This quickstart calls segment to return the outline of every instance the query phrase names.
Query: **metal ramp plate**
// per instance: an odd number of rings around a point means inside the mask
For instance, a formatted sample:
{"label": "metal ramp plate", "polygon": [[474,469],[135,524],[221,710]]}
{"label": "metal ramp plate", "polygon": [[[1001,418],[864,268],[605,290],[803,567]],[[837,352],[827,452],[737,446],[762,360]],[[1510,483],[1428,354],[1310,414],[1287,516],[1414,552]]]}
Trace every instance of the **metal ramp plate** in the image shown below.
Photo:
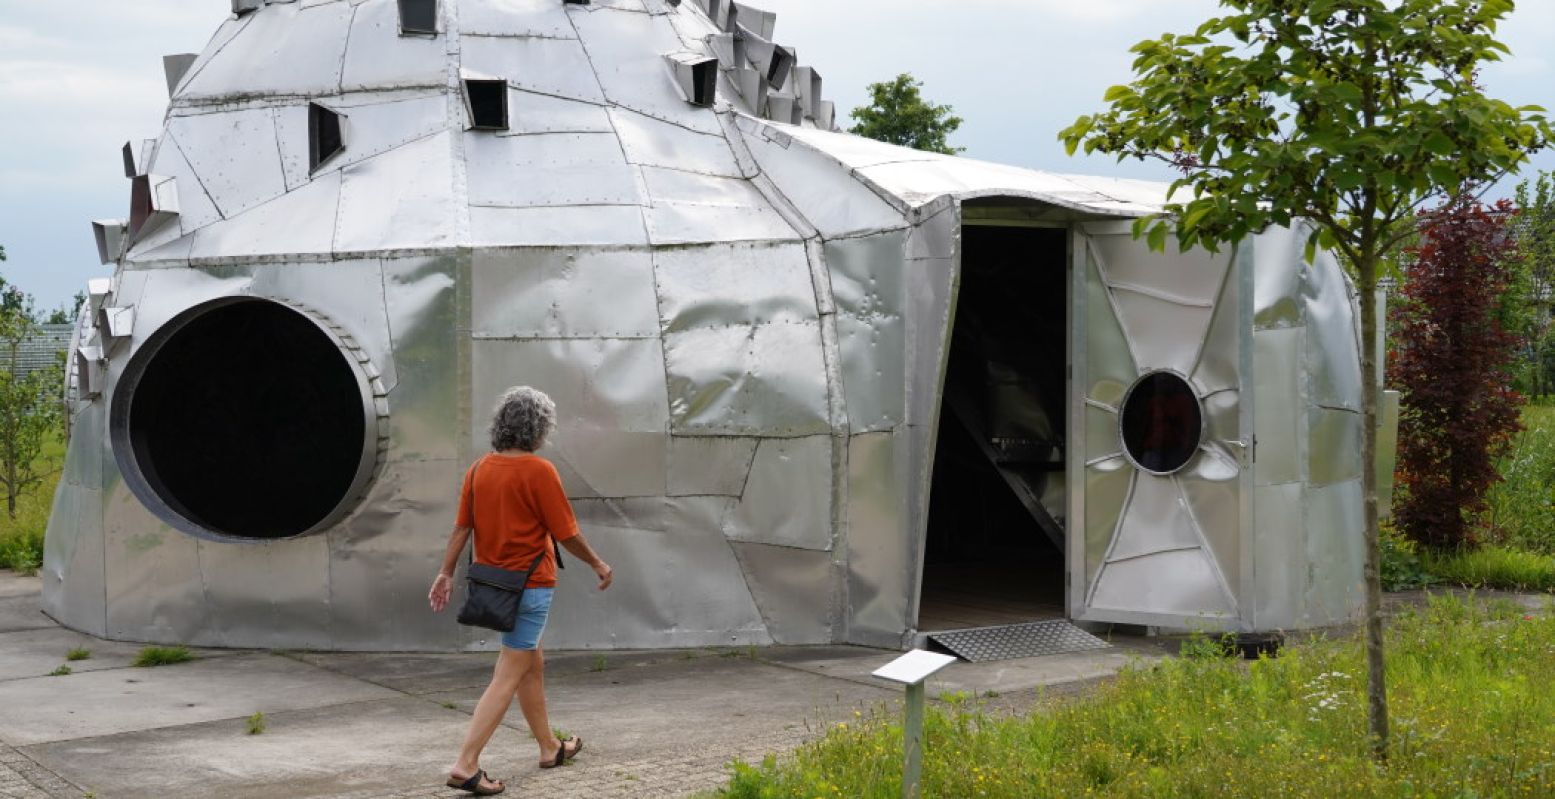
{"label": "metal ramp plate", "polygon": [[1076,627],[1066,620],[1047,621],[937,632],[928,635],[928,640],[969,662],[983,662],[1068,653],[1110,648],[1110,644]]}

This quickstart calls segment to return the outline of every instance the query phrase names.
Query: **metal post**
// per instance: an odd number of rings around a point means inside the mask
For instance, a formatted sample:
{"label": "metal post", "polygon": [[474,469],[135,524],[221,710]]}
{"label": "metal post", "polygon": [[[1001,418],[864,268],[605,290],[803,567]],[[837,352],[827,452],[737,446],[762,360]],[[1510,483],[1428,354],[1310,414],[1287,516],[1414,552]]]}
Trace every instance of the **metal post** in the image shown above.
{"label": "metal post", "polygon": [[922,744],[924,720],[925,690],[924,684],[920,682],[907,686],[904,733],[904,767],[902,787],[902,799],[918,799],[921,795],[921,786]]}

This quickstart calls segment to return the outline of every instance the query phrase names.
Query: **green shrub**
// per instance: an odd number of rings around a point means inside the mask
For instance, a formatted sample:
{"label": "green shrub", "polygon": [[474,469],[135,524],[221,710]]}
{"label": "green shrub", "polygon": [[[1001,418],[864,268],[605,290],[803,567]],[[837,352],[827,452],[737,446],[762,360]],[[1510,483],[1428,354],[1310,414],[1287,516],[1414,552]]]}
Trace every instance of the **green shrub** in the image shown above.
{"label": "green shrub", "polygon": [[63,442],[56,437],[45,442],[39,465],[35,469],[46,476],[41,484],[33,487],[19,497],[16,519],[11,518],[0,501],[0,569],[10,569],[25,575],[35,574],[42,564],[45,533],[51,510],[56,487],[60,478],[64,452]]}
{"label": "green shrub", "polygon": [[1478,588],[1532,591],[1555,591],[1555,556],[1497,546],[1488,546],[1476,550],[1442,553],[1427,553],[1425,557],[1426,567],[1444,582]]}
{"label": "green shrub", "polygon": [[[1134,666],[1084,700],[1052,704],[1024,717],[984,714],[976,706],[932,707],[926,717],[924,797],[1229,797],[1381,797],[1555,796],[1555,738],[1538,731],[1555,728],[1555,657],[1555,619],[1548,614],[1528,619],[1514,604],[1465,601],[1450,597],[1433,597],[1427,608],[1398,614],[1388,634],[1389,695],[1394,727],[1390,764],[1384,769],[1371,760],[1366,735],[1364,658],[1359,638],[1313,640],[1289,645],[1280,657],[1250,662],[1209,656]],[[791,757],[738,766],[722,796],[746,799],[789,797],[895,798],[900,795],[901,731],[897,714],[880,712],[841,723]]]}
{"label": "green shrub", "polygon": [[1380,531],[1379,543],[1381,558],[1380,562],[1382,587],[1386,591],[1402,591],[1419,589],[1430,585],[1436,580],[1424,567],[1416,544],[1399,533],[1390,525],[1384,525]]}
{"label": "green shrub", "polygon": [[66,661],[78,661],[90,659],[91,655],[90,650],[83,648],[74,648],[69,650],[66,656]]}
{"label": "green shrub", "polygon": [[257,712],[246,719],[246,727],[248,735],[256,735],[263,734],[267,728],[266,720],[262,712]]}
{"label": "green shrub", "polygon": [[1511,451],[1498,463],[1502,480],[1491,488],[1487,496],[1488,509],[1484,517],[1485,541],[1511,548],[1555,555],[1555,407],[1531,405],[1524,409],[1522,418],[1524,429],[1514,440]]}
{"label": "green shrub", "polygon": [[186,662],[196,659],[187,647],[183,646],[166,647],[160,646],[147,646],[140,651],[131,665],[137,667],[156,667]]}

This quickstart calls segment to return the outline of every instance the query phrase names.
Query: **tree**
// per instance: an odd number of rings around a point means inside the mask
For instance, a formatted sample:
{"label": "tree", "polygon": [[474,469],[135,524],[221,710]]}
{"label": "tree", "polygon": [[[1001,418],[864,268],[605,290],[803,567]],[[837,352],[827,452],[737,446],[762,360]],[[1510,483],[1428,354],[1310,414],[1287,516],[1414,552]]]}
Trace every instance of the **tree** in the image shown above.
{"label": "tree", "polygon": [[57,400],[58,387],[63,379],[62,367],[56,366],[22,374],[19,355],[22,342],[38,331],[33,317],[31,298],[0,276],[0,352],[5,353],[5,368],[0,370],[0,487],[5,491],[8,515],[14,519],[17,514],[17,501],[24,491],[42,482],[43,475],[36,471],[35,465],[46,437],[60,425],[62,410]]}
{"label": "tree", "polygon": [[920,94],[922,84],[909,73],[903,73],[890,82],[871,84],[868,88],[872,98],[871,105],[855,108],[850,116],[857,121],[849,132],[876,140],[926,151],[953,155],[962,152],[963,148],[948,146],[948,136],[958,130],[964,120],[953,115],[952,106],[927,103]]}
{"label": "tree", "polygon": [[[1310,224],[1309,261],[1318,247],[1335,249],[1355,266],[1361,298],[1373,297],[1382,258],[1411,233],[1416,209],[1512,171],[1551,139],[1552,130],[1537,107],[1516,108],[1486,96],[1476,81],[1476,69],[1509,51],[1494,38],[1497,25],[1514,9],[1511,0],[1220,0],[1227,12],[1185,35],[1168,34],[1135,45],[1134,82],[1107,90],[1108,111],[1080,118],[1059,135],[1068,148],[1165,161],[1181,171],[1164,216],[1139,220],[1134,231],[1159,250],[1173,233],[1180,247],[1231,245],[1270,225]],[[1374,756],[1386,759],[1388,746],[1375,469],[1363,470],[1369,729]],[[1363,380],[1363,464],[1375,463],[1378,385]],[[1376,304],[1362,299],[1362,374],[1375,375]]]}
{"label": "tree", "polygon": [[81,308],[87,300],[86,294],[78,291],[69,303],[62,305],[51,311],[43,323],[50,325],[57,325],[72,324],[78,319]]}
{"label": "tree", "polygon": [[1396,332],[1388,381],[1402,390],[1398,469],[1401,497],[1393,512],[1398,528],[1417,543],[1440,551],[1474,544],[1472,518],[1484,509],[1486,492],[1500,478],[1495,464],[1519,427],[1520,397],[1510,385],[1517,364],[1520,339],[1507,328],[1505,308],[1520,260],[1511,228],[1514,207],[1504,199],[1491,210],[1460,198],[1431,216],[1421,229],[1421,243],[1411,250],[1412,259],[1405,268],[1401,296],[1392,313]]}
{"label": "tree", "polygon": [[1548,361],[1550,356],[1546,351],[1555,343],[1555,338],[1551,338],[1551,308],[1552,290],[1555,286],[1555,181],[1550,173],[1541,172],[1535,179],[1521,181],[1515,193],[1518,216],[1515,228],[1526,277],[1526,326],[1518,332],[1523,336],[1529,359],[1528,382],[1532,394],[1537,397],[1549,393],[1555,380],[1555,373]]}

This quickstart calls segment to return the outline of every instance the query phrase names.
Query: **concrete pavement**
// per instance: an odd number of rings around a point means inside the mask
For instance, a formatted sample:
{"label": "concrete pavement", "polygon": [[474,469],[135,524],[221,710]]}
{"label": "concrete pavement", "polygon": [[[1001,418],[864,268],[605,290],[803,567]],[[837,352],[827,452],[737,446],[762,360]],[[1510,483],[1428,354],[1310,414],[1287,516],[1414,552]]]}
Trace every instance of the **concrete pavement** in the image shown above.
{"label": "concrete pavement", "polygon": [[[38,580],[0,571],[0,799],[51,799],[55,797],[450,797],[464,794],[440,787],[473,708],[489,677],[494,655],[304,653],[197,650],[197,661],[149,669],[129,666],[141,646],[97,640],[59,627],[38,611]],[[565,797],[680,797],[725,783],[728,762],[790,751],[840,719],[893,706],[900,692],[867,676],[898,653],[852,646],[547,654],[549,712],[556,728],[583,736],[587,749],[568,769],[537,770],[537,752],[515,706],[489,747],[482,766],[515,789],[508,794]],[[1154,639],[1120,639],[1113,650],[982,664],[955,664],[930,685],[930,696],[950,691],[997,695],[1002,707],[1028,707],[1042,686],[1076,686],[1114,673],[1132,659],[1160,657],[1165,644]],[[49,677],[72,648],[90,649],[92,658],[69,663],[70,675]],[[245,719],[263,712],[267,729],[249,736]]]}

